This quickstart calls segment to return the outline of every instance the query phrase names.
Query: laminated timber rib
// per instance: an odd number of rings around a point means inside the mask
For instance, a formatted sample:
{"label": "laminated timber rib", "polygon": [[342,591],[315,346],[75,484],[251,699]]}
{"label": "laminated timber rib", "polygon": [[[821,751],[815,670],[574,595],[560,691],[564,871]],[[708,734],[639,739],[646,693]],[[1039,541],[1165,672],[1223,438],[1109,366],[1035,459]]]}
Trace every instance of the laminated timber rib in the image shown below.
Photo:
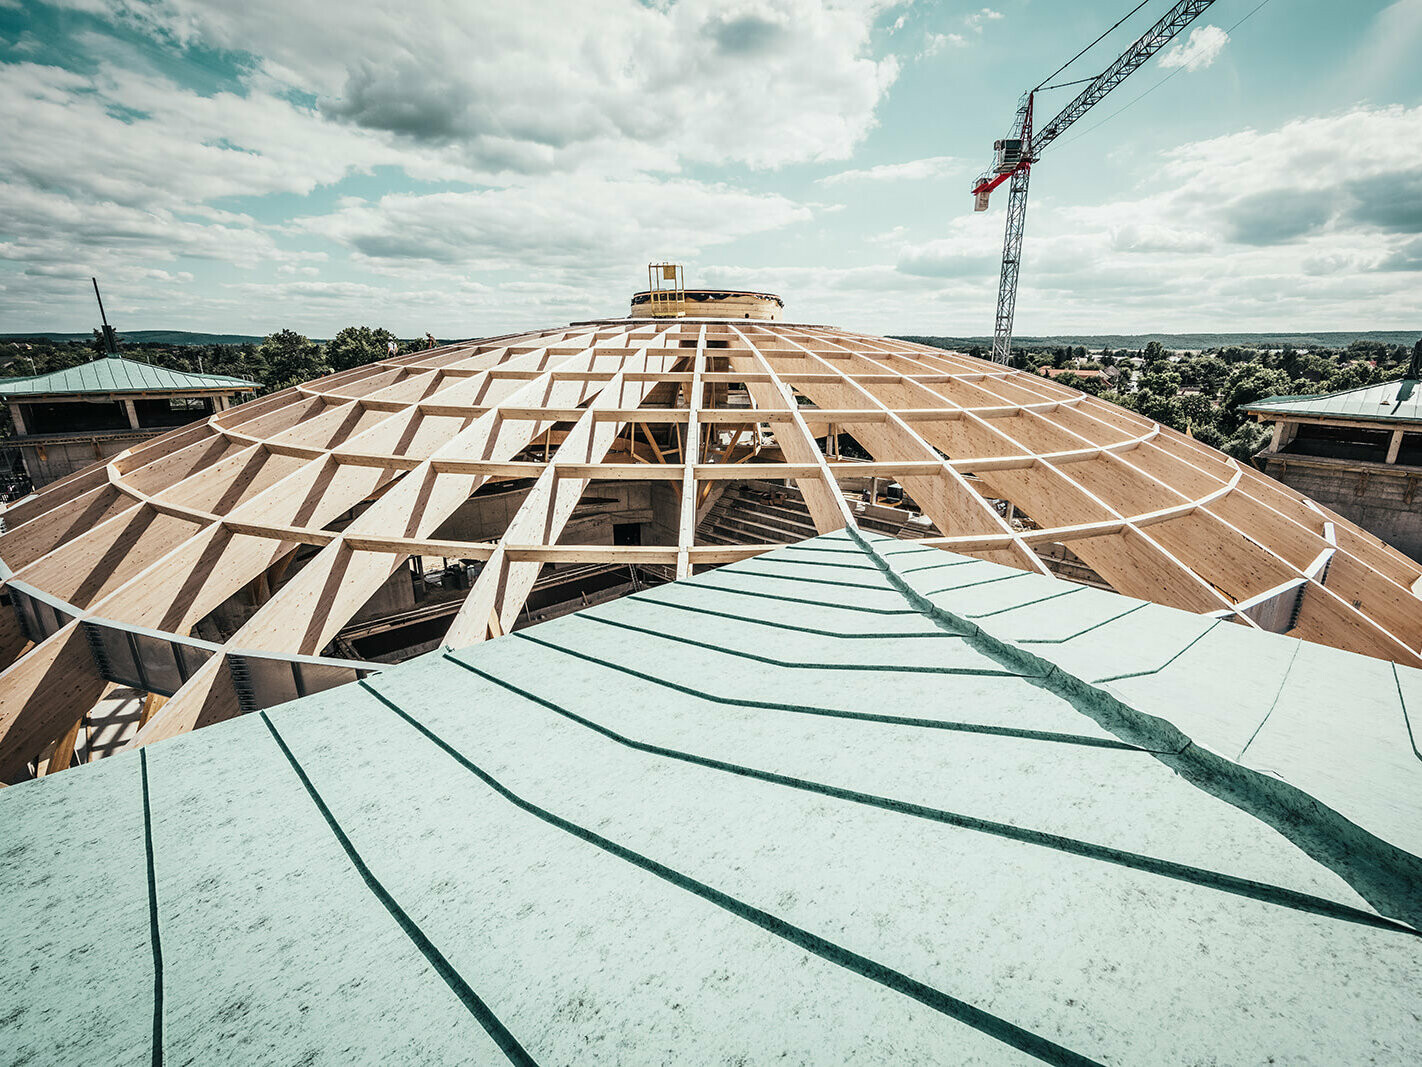
{"label": "laminated timber rib", "polygon": [[[840,482],[872,476],[897,480],[939,532],[924,543],[1026,570],[1045,570],[1035,546],[1062,543],[1120,593],[1407,664],[1422,665],[1418,566],[1341,518],[1245,465],[1134,413],[1036,376],[933,347],[780,321],[610,319],[446,346],[356,368],[218,413],[46,487],[3,512],[0,557],[10,592],[35,589],[69,611],[39,639],[8,611],[0,621],[0,783],[24,778],[47,745],[63,744],[76,723],[112,687],[92,649],[95,620],[186,638],[199,621],[246,587],[269,597],[223,647],[214,646],[140,727],[138,745],[239,714],[233,656],[316,657],[409,556],[432,555],[485,561],[445,640],[465,646],[511,630],[544,563],[652,563],[679,575],[767,551],[768,544],[697,545],[693,533],[710,491],[740,479],[796,482],[821,534],[856,523]],[[677,491],[676,543],[635,547],[560,543],[564,529],[588,486],[622,480],[662,480]],[[481,487],[503,478],[533,483],[498,541],[450,541],[438,530]],[[861,462],[830,458],[807,419],[853,438],[873,459]],[[735,439],[718,452],[715,434],[747,430],[774,448],[730,462]],[[1007,501],[1032,523],[1009,523],[995,502]],[[303,548],[311,556],[287,578],[287,564]],[[750,407],[719,403],[734,386]],[[679,444],[663,453],[651,428]]]}

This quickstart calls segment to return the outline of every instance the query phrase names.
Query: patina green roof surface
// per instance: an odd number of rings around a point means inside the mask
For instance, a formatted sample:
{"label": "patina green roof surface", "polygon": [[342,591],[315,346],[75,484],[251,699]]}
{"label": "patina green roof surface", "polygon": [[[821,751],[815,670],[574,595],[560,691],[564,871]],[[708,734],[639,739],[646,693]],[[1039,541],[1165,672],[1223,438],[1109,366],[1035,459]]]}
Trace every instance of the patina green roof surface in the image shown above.
{"label": "patina green roof surface", "polygon": [[0,1046],[14,1062],[101,1063],[198,1063],[1416,1063],[1422,1055],[1422,940],[1417,936],[1422,768],[1407,715],[1422,705],[1422,672],[890,539],[840,532],[458,651],[421,657],[367,680],[0,793]]}
{"label": "patina green roof surface", "polygon": [[246,390],[259,388],[258,383],[222,375],[196,374],[159,367],[119,357],[103,357],[78,366],[41,375],[0,379],[0,397],[47,396],[163,391],[223,390]]}
{"label": "patina green roof surface", "polygon": [[1403,421],[1422,422],[1422,384],[1411,378],[1323,395],[1274,396],[1241,406],[1239,410],[1267,415],[1346,418],[1392,422]]}

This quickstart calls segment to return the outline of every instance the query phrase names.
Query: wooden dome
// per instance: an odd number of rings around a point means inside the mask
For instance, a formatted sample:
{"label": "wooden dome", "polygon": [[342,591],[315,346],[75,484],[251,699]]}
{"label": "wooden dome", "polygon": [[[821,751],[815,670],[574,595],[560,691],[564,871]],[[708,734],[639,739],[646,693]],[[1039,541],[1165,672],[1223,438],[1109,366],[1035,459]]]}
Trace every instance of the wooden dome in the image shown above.
{"label": "wooden dome", "polygon": [[[741,545],[695,543],[697,516],[714,492],[750,478],[793,482],[822,534],[856,523],[856,507],[840,484],[869,477],[897,482],[934,527],[920,541],[1025,570],[1047,571],[1038,548],[1061,545],[1119,593],[1408,664],[1422,666],[1422,608],[1412,590],[1420,567],[1354,525],[1235,460],[1139,415],[1039,377],[934,348],[815,325],[686,318],[605,320],[445,346],[352,369],[213,415],[51,485],[4,511],[0,549],[12,605],[0,624],[0,780],[16,781],[43,746],[64,734],[117,679],[172,698],[144,723],[137,744],[183,732],[275,699],[337,684],[369,668],[319,658],[333,638],[411,555],[484,561],[445,638],[460,647],[512,629],[542,564],[630,560],[665,567],[669,576],[761,553],[772,546],[750,537]],[[638,546],[570,543],[564,529],[589,485],[632,480],[672,487],[674,537]],[[528,488],[498,538],[472,541],[442,537],[442,526],[473,494],[501,480]],[[192,638],[194,625],[245,588],[260,605],[226,643]],[[873,459],[840,459],[843,434]]]}

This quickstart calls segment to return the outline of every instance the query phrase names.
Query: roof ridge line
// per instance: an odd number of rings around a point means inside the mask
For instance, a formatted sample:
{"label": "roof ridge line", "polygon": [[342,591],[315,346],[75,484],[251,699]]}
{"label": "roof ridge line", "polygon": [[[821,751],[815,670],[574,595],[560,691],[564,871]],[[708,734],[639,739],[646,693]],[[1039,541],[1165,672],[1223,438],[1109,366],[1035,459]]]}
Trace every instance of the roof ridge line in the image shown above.
{"label": "roof ridge line", "polygon": [[1422,906],[1414,888],[1422,882],[1422,858],[1382,839],[1292,783],[1241,764],[1196,741],[1169,720],[1130,705],[1114,690],[1089,682],[1048,659],[996,635],[976,623],[933,603],[904,580],[868,541],[850,532],[904,599],[936,623],[965,633],[965,641],[990,658],[1009,664],[1120,739],[1140,747],[1202,791],[1265,823],[1343,880],[1382,914],[1422,931]]}

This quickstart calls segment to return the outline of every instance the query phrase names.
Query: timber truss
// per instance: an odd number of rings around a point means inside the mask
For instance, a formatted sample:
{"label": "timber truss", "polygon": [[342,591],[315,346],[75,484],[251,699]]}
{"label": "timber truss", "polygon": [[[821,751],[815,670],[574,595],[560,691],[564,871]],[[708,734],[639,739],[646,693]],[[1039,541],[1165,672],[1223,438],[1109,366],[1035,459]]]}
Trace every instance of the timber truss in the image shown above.
{"label": "timber truss", "polygon": [[[824,327],[720,320],[607,320],[442,347],[349,370],[214,415],[49,486],[4,512],[0,552],[13,612],[0,613],[0,781],[23,779],[41,751],[61,768],[79,720],[119,681],[150,693],[137,746],[357,676],[374,666],[320,658],[327,645],[408,558],[421,555],[484,561],[445,638],[456,647],[498,636],[513,626],[545,562],[659,564],[678,575],[767,551],[771,544],[697,545],[693,531],[710,491],[741,479],[793,480],[822,534],[855,523],[840,482],[872,476],[896,480],[941,533],[922,543],[1045,574],[1036,545],[1064,544],[1120,593],[1417,666],[1422,638],[1418,566],[1351,524],[1250,468],[1141,416],[1030,374],[933,348]],[[659,546],[564,544],[562,532],[589,485],[629,480],[668,482],[679,500],[675,538]],[[483,486],[514,479],[531,486],[498,540],[454,542],[438,530]],[[225,645],[192,638],[193,626],[246,587],[262,604]],[[828,458],[819,440],[849,435],[873,459],[861,462]],[[1031,521],[1009,522],[1002,500]]]}

